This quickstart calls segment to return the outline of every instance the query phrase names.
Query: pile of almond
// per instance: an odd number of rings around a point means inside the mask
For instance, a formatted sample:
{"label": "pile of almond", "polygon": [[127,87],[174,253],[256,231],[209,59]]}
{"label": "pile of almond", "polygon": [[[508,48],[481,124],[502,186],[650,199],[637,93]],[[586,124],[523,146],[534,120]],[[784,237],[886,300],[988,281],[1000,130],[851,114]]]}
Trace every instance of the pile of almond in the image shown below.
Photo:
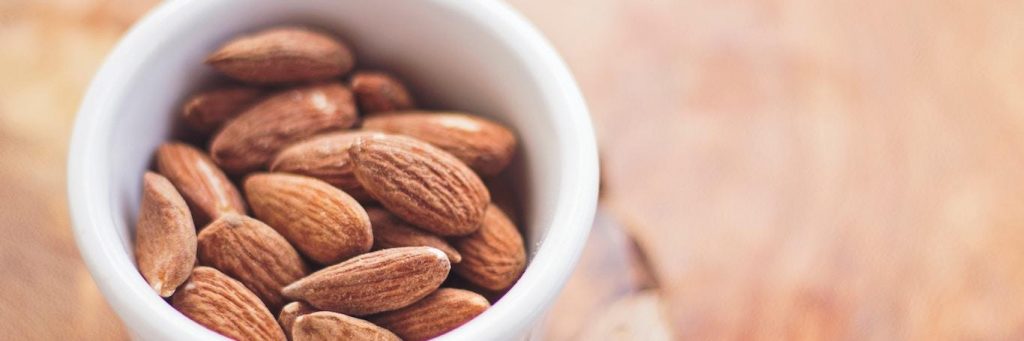
{"label": "pile of almond", "polygon": [[507,167],[518,145],[514,133],[499,123],[462,113],[419,111],[407,88],[393,74],[356,69],[352,51],[334,36],[304,27],[278,27],[233,39],[208,56],[206,63],[231,80],[231,84],[195,93],[184,105],[182,118],[197,139],[164,143],[155,153],[155,171],[144,174],[142,199],[135,236],[135,255],[140,272],[153,289],[185,316],[226,337],[241,340],[422,340],[439,336],[478,316],[519,278],[527,264],[523,240],[518,229],[502,209],[492,203],[491,192],[482,179],[493,179]]}

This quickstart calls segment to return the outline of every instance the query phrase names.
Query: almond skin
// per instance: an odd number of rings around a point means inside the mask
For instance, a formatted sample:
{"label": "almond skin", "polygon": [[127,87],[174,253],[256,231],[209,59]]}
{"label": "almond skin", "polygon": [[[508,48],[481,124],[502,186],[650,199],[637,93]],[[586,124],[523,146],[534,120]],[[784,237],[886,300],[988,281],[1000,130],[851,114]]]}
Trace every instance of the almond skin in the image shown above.
{"label": "almond skin", "polygon": [[154,290],[162,297],[170,297],[179,285],[186,281],[190,275],[195,262],[197,245],[195,227],[187,204],[171,183],[164,176],[151,172],[146,172],[143,177],[143,189],[142,200],[135,232],[135,244],[134,251],[139,270],[142,275]]}
{"label": "almond skin", "polygon": [[427,340],[444,334],[468,322],[491,306],[483,296],[467,290],[448,288],[442,288],[410,306],[394,311],[375,316],[371,321],[393,332],[407,341]]}
{"label": "almond skin", "polygon": [[300,316],[295,320],[292,337],[294,341],[319,341],[340,340],[363,341],[402,341],[394,333],[364,320],[332,312],[317,312],[306,315]]}
{"label": "almond skin", "polygon": [[368,113],[407,110],[413,109],[415,105],[414,100],[405,86],[395,77],[387,73],[376,71],[360,71],[353,74],[350,83],[362,113]]}
{"label": "almond skin", "polygon": [[509,288],[521,276],[526,264],[526,257],[523,239],[516,227],[500,209],[492,205],[487,210],[480,230],[471,235],[453,240],[454,247],[463,255],[463,261],[455,267],[454,271],[468,281],[487,289],[497,291]]}
{"label": "almond skin", "polygon": [[436,112],[408,111],[368,116],[363,123],[363,129],[410,136],[429,143],[454,155],[479,174],[486,177],[493,176],[501,172],[511,161],[517,147],[517,139],[510,130],[498,123],[478,117],[456,112]]}
{"label": "almond skin", "polygon": [[240,37],[228,42],[207,58],[206,63],[228,76],[244,82],[259,84],[275,84],[324,80],[340,76],[350,71],[356,62],[350,48],[334,37],[323,33],[300,27],[279,27]]}
{"label": "almond skin", "polygon": [[279,323],[287,336],[291,339],[292,333],[292,327],[296,319],[300,316],[312,313],[318,311],[313,307],[303,302],[292,302],[287,304],[282,308],[278,318]]}
{"label": "almond skin", "polygon": [[[497,291],[484,288],[467,280],[461,276],[451,275],[442,285],[441,287],[461,289],[474,292],[484,297],[492,304],[496,302],[504,296],[509,290],[503,290]],[[454,265],[453,267],[453,273],[454,271]]]}
{"label": "almond skin", "polygon": [[156,162],[159,172],[167,177],[180,192],[188,204],[195,220],[196,226],[201,227],[225,213],[236,213],[245,214],[246,210],[244,202],[236,187],[210,158],[203,152],[191,146],[176,142],[162,144],[158,149],[156,155]]}
{"label": "almond skin", "polygon": [[198,256],[201,264],[213,267],[238,280],[258,296],[271,311],[277,311],[285,302],[280,293],[281,288],[305,276],[309,272],[298,253],[276,230],[257,220],[246,216],[230,213],[222,216],[207,227],[198,235]]}
{"label": "almond skin", "polygon": [[413,227],[381,208],[372,207],[366,209],[368,215],[370,219],[374,237],[374,249],[382,249],[412,246],[427,246],[437,248],[446,254],[452,264],[460,263],[462,257],[450,244],[443,239],[439,237]]}
{"label": "almond skin", "polygon": [[196,93],[187,100],[182,111],[182,117],[189,127],[203,135],[207,135],[217,130],[226,122],[239,114],[245,109],[257,101],[264,93],[262,89],[246,86],[226,86]]}
{"label": "almond skin", "polygon": [[210,147],[212,158],[227,172],[237,174],[263,169],[281,149],[292,143],[323,132],[348,128],[356,122],[357,114],[351,92],[339,83],[331,82],[301,86],[275,94],[256,104],[225,125],[221,131],[214,136]]}
{"label": "almond skin", "polygon": [[342,191],[322,181],[309,177],[280,173],[259,173],[251,176],[245,180],[245,188],[249,202],[256,217],[274,228],[302,253],[314,261],[323,264],[332,264],[370,250],[373,243],[370,222],[365,210],[351,197]]}
{"label": "almond skin", "polygon": [[496,206],[502,210],[509,217],[512,222],[518,226],[521,222],[520,209],[517,190],[520,186],[506,177],[502,176],[489,179],[485,183],[491,195],[492,205]]}
{"label": "almond skin", "polygon": [[402,308],[426,296],[440,286],[449,273],[450,265],[448,258],[440,250],[429,247],[402,247],[382,250],[364,254],[314,273],[286,287],[282,291],[285,297],[295,300],[302,300],[319,309],[332,311],[355,316],[362,316]]}
{"label": "almond skin", "polygon": [[369,202],[373,200],[365,191],[354,175],[350,156],[348,150],[358,137],[369,136],[376,133],[357,131],[347,131],[323,134],[298,142],[282,150],[271,163],[270,170],[274,172],[282,172],[303,175],[319,179],[337,187],[361,202]]}
{"label": "almond skin", "polygon": [[478,229],[490,198],[489,193],[479,177],[463,163],[450,154],[419,140],[402,136],[381,134],[368,137],[362,137],[349,149],[357,179],[369,193],[391,212],[418,227],[441,236],[455,236],[471,234]]}
{"label": "almond skin", "polygon": [[190,278],[172,298],[172,305],[185,316],[213,331],[236,340],[286,340],[285,335],[269,311],[259,298],[239,282],[213,268],[200,266],[195,268]]}

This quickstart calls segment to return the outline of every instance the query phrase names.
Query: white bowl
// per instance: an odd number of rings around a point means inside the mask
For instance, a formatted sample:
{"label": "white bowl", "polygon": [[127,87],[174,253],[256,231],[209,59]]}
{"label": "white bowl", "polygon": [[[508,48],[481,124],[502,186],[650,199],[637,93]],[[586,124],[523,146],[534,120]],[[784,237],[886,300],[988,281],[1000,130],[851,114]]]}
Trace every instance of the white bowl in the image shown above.
{"label": "white bowl", "polygon": [[136,338],[206,340],[220,337],[181,315],[154,293],[136,270],[132,253],[132,231],[139,202],[141,178],[157,145],[166,140],[183,98],[212,76],[212,71],[202,63],[204,56],[231,36],[280,23],[305,24],[330,30],[349,42],[357,53],[359,66],[378,66],[394,71],[414,87],[417,97],[433,107],[459,109],[488,116],[513,126],[522,140],[520,154],[513,166],[521,190],[530,262],[522,278],[501,300],[479,317],[442,337],[455,340],[516,339],[527,335],[552,302],[571,273],[587,237],[595,209],[598,184],[598,164],[594,136],[585,103],[569,71],[551,46],[533,26],[504,4],[496,1],[428,0],[347,1],[337,0],[280,1],[276,0],[183,0],[166,2],[138,22],[116,47],[95,77],[81,105],[70,146],[68,185],[70,205],[78,247],[97,285]]}

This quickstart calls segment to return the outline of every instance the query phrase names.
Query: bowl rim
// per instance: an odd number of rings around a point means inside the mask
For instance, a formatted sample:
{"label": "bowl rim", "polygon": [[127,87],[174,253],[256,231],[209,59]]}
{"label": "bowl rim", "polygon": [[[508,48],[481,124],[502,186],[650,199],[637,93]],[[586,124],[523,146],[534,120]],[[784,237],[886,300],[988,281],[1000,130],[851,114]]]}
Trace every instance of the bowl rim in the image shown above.
{"label": "bowl rim", "polygon": [[[543,76],[547,81],[539,82],[560,114],[554,118],[560,154],[566,156],[559,165],[559,193],[550,227],[542,238],[524,274],[508,293],[492,307],[469,323],[445,335],[441,339],[478,340],[485,336],[508,339],[527,334],[527,328],[551,305],[572,272],[586,242],[596,208],[599,176],[596,140],[586,104],[568,68],[552,46],[534,26],[508,5],[499,1],[423,0],[455,11],[464,18],[493,31],[495,38],[518,47],[514,50],[529,57],[523,59],[533,77]],[[67,184],[69,206],[76,243],[93,279],[110,305],[133,335],[159,339],[217,339],[219,335],[199,326],[176,311],[147,286],[130,285],[139,276],[132,259],[122,256],[123,243],[113,228],[112,199],[103,195],[110,192],[109,165],[96,156],[107,154],[118,104],[115,100],[145,59],[140,54],[150,53],[158,47],[161,40],[150,37],[169,34],[182,21],[175,19],[214,3],[201,0],[176,0],[159,4],[139,21],[122,37],[93,78],[79,108],[69,146]]]}

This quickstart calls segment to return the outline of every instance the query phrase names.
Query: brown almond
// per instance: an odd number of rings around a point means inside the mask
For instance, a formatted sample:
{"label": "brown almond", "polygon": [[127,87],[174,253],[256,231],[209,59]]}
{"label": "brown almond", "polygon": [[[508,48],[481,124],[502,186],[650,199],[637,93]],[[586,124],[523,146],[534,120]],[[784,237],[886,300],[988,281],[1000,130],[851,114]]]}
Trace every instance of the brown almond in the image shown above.
{"label": "brown almond", "polygon": [[510,219],[514,224],[518,225],[521,223],[520,208],[518,194],[518,190],[521,186],[514,181],[512,181],[505,176],[500,176],[488,179],[485,183],[491,195],[492,205],[496,206],[502,210]]}
{"label": "brown almond", "polygon": [[413,227],[381,208],[372,207],[366,209],[374,235],[374,249],[382,249],[412,246],[427,246],[437,248],[446,254],[452,264],[460,263],[461,255],[445,240],[437,236]]}
{"label": "brown almond", "polygon": [[511,131],[502,125],[483,118],[455,112],[434,112],[411,111],[376,115],[365,118],[363,129],[410,136],[429,143],[455,156],[479,174],[486,177],[498,174],[512,161],[517,145],[517,139]]}
{"label": "brown almond", "polygon": [[228,76],[244,82],[260,84],[276,84],[330,79],[348,73],[355,65],[355,59],[350,49],[336,38],[324,33],[300,27],[279,27],[265,30],[231,40],[207,58],[206,63]]}
{"label": "brown almond", "polygon": [[205,135],[213,132],[220,128],[223,124],[240,113],[249,106],[256,102],[263,94],[263,90],[254,87],[234,85],[216,88],[196,93],[189,98],[183,108],[182,113],[184,121],[195,131]]}
{"label": "brown almond", "polygon": [[413,109],[415,105],[412,97],[406,87],[395,77],[387,73],[376,71],[357,71],[351,78],[351,87],[359,104],[360,112],[367,113],[382,112]]}
{"label": "brown almond", "polygon": [[524,270],[526,262],[526,257],[523,239],[517,228],[501,210],[492,205],[487,210],[480,230],[468,236],[453,240],[454,247],[463,255],[463,261],[455,267],[454,271],[468,281],[487,289],[496,291],[508,288],[517,280]]}
{"label": "brown almond", "polygon": [[[444,283],[443,282],[441,287],[462,289],[474,292],[484,297],[493,304],[506,294],[510,290],[501,290],[497,291],[488,289],[471,282],[462,277],[452,274],[454,275],[448,277]],[[453,272],[454,270],[454,264],[453,266]]]}
{"label": "brown almond", "polygon": [[347,131],[323,134],[298,142],[282,150],[271,163],[270,170],[274,172],[282,172],[303,175],[319,179],[337,187],[361,202],[368,202],[373,200],[354,176],[351,160],[348,150],[358,137],[368,136],[376,133],[357,131]]}
{"label": "brown almond", "polygon": [[296,319],[300,316],[319,311],[313,307],[303,302],[298,301],[287,304],[282,308],[278,318],[278,321],[285,333],[290,339],[292,336],[292,327]]}
{"label": "brown almond", "polygon": [[203,152],[191,146],[176,142],[170,142],[160,146],[156,154],[156,162],[158,170],[170,180],[180,192],[188,204],[195,220],[196,226],[201,228],[224,213],[234,213],[245,214],[246,210],[244,202],[236,187],[210,158]]}
{"label": "brown almond", "polygon": [[404,340],[409,341],[425,340],[440,336],[468,322],[485,311],[490,305],[483,296],[467,290],[448,288],[442,288],[423,299],[407,307],[394,311],[381,314],[371,319],[372,322],[393,332]]}
{"label": "brown almond", "polygon": [[306,302],[319,309],[332,311],[355,316],[362,316],[402,308],[424,297],[439,287],[449,273],[450,265],[448,258],[440,250],[429,247],[402,247],[382,250],[364,254],[316,272],[286,287],[282,291],[285,297]]}
{"label": "brown almond", "polygon": [[365,189],[387,209],[404,220],[428,231],[443,236],[454,236],[470,234],[478,229],[490,197],[488,191],[478,176],[463,163],[450,154],[419,140],[402,136],[381,134],[367,137],[361,137],[350,149],[356,176]]}
{"label": "brown almond", "polygon": [[402,341],[395,334],[368,321],[333,312],[317,312],[297,317],[292,335],[294,341],[321,341],[340,340],[363,341]]}
{"label": "brown almond", "polygon": [[298,252],[276,230],[257,220],[246,216],[230,213],[222,216],[204,229],[198,236],[198,256],[201,264],[213,267],[238,280],[258,296],[271,311],[277,311],[285,303],[280,293],[280,289],[309,273]]}
{"label": "brown almond", "polygon": [[340,190],[322,181],[309,177],[280,173],[259,173],[246,178],[244,185],[249,202],[256,217],[276,230],[301,252],[312,260],[321,264],[332,264],[370,250],[373,242],[369,219],[364,209],[352,197]]}
{"label": "brown almond", "polygon": [[172,305],[185,316],[211,330],[230,338],[238,340],[286,340],[285,335],[267,308],[256,295],[247,289],[244,285],[213,268],[200,266],[194,269],[190,278],[172,297]]}
{"label": "brown almond", "polygon": [[195,228],[188,206],[172,184],[164,176],[151,172],[146,172],[143,177],[143,187],[142,200],[135,232],[135,244],[134,251],[139,270],[142,275],[154,290],[162,297],[170,297],[175,291],[177,287],[187,280],[195,263],[197,246]]}
{"label": "brown almond", "polygon": [[212,158],[229,173],[239,174],[264,168],[279,151],[290,144],[322,132],[347,128],[353,125],[358,118],[351,92],[338,82],[328,82],[297,87],[273,95],[251,107],[234,119],[228,122],[219,133],[214,136],[210,147]]}

